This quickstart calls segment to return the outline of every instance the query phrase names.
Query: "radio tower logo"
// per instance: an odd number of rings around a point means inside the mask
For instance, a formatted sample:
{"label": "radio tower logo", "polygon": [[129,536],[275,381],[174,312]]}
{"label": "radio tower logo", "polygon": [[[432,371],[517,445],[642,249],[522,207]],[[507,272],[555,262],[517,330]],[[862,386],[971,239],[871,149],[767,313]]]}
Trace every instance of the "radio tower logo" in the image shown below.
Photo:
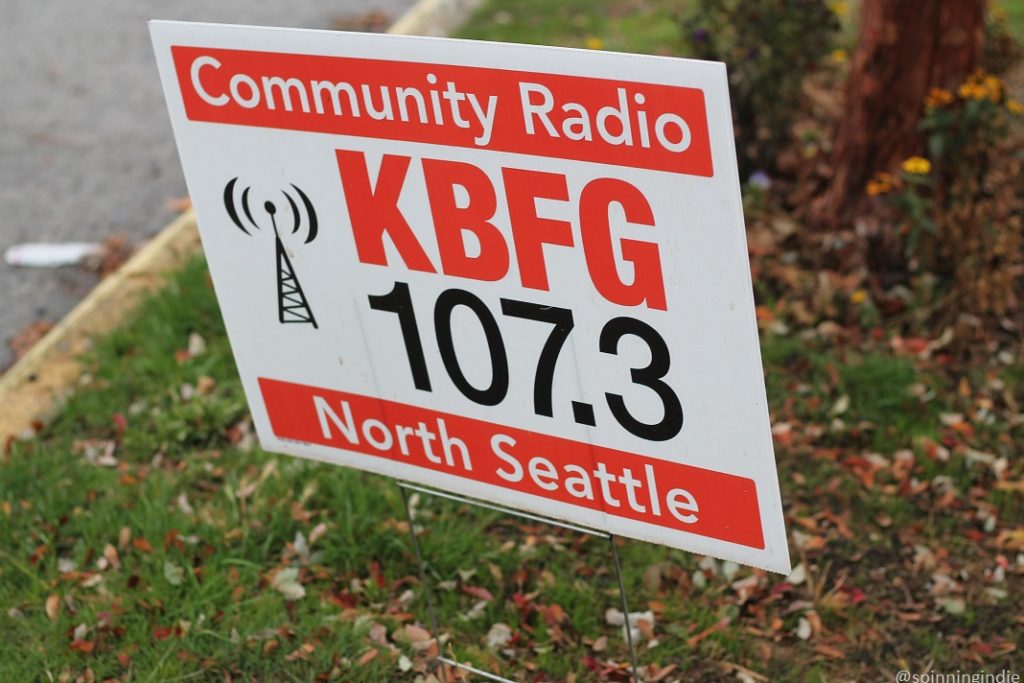
{"label": "radio tower logo", "polygon": [[[280,324],[307,323],[318,329],[317,322],[293,268],[280,236],[278,206],[269,200],[264,202],[263,209],[268,217],[274,233],[276,257],[278,316]],[[287,203],[291,217],[291,234],[297,234],[303,226],[303,212],[306,217],[306,231],[305,244],[311,243],[318,235],[318,221],[316,211],[306,194],[294,184],[290,184],[299,202],[286,190],[281,191]],[[223,195],[225,208],[232,222],[246,235],[253,236],[239,214],[239,205],[248,224],[256,231],[263,231],[254,217],[250,202],[251,187],[246,187],[241,193],[240,198],[236,199],[236,186],[239,178],[235,177],[226,184]]]}

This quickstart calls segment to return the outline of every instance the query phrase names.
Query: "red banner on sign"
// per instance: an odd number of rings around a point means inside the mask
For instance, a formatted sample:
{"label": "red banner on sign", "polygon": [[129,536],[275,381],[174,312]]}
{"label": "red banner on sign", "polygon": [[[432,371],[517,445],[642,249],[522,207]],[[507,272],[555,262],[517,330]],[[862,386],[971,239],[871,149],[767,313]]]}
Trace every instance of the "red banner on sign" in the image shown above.
{"label": "red banner on sign", "polygon": [[418,407],[354,394],[263,378],[259,383],[274,434],[279,438],[327,446],[398,461],[404,465],[424,468],[626,518],[760,549],[765,548],[755,483],[750,479]]}
{"label": "red banner on sign", "polygon": [[172,52],[187,116],[189,120],[337,134],[482,149],[577,160],[709,177],[713,174],[704,92],[696,88],[489,68],[325,56],[174,46]]}

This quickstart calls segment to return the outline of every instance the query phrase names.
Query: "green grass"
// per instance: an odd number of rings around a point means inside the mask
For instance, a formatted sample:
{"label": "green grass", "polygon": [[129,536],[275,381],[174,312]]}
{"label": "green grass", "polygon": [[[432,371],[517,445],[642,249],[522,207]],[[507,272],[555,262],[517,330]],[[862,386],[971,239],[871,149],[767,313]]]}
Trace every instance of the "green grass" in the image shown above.
{"label": "green grass", "polygon": [[681,37],[680,19],[688,3],[677,0],[566,0],[555,3],[545,0],[488,0],[458,32],[458,37],[531,44],[552,45],[652,54],[679,56],[684,47]]}
{"label": "green grass", "polygon": [[[205,266],[196,260],[145,306],[136,320],[97,345],[81,388],[41,439],[17,445],[1,467],[0,624],[0,681],[92,673],[100,680],[203,680],[242,675],[263,680],[412,680],[398,668],[403,656],[422,669],[427,659],[399,636],[406,623],[430,625],[397,485],[382,477],[261,452],[238,441],[238,425],[247,425],[246,409]],[[592,665],[626,661],[625,643],[603,614],[619,602],[605,541],[428,497],[418,497],[416,518],[446,637],[458,658],[495,671],[593,680]],[[633,609],[656,608],[658,647],[641,650],[641,661],[712,679],[722,674],[716,662],[735,662],[781,680],[803,680],[799,667],[815,665],[824,681],[842,672],[873,671],[870,663],[830,664],[800,641],[783,657],[764,662],[747,624],[763,630],[766,616],[735,601],[729,580],[712,573],[703,589],[692,582],[697,559],[683,552],[629,541],[620,547]],[[838,396],[850,396],[844,423],[875,422],[889,450],[910,447],[923,432],[941,439],[934,407],[920,409],[905,389],[925,376],[908,360],[877,353],[845,353],[817,343],[767,336],[763,345],[775,419],[827,424]],[[891,480],[879,473],[878,487],[867,491],[839,457],[819,457],[799,442],[779,448],[780,475],[789,514],[798,517],[824,509],[849,510],[854,539],[834,538],[815,560],[817,568],[844,567],[851,584],[866,592],[890,590],[873,584],[868,570],[901,557],[897,530],[934,518],[920,538],[969,555],[979,549],[963,539],[963,518],[929,513],[928,502],[884,492]],[[828,628],[853,633],[881,624],[874,614],[815,605]],[[972,619],[1012,630],[1011,611],[989,613],[981,603],[948,622],[947,628],[981,628]],[[851,454],[880,445],[870,432],[822,434],[819,445]],[[985,477],[958,457],[943,465],[922,461],[919,471],[954,475],[963,491]],[[287,566],[298,569],[305,596],[290,603],[270,582],[274,573]],[[487,631],[498,621],[508,624],[521,640],[510,655],[486,648]],[[111,443],[118,463],[90,464],[85,451]],[[305,559],[294,550],[298,532],[308,539],[320,523],[326,525]],[[1006,524],[1024,523],[1012,496],[1000,504]],[[930,640],[907,638],[901,647],[921,657],[932,651]],[[725,617],[730,627],[690,645],[689,639]],[[196,331],[205,339],[205,351],[190,358],[184,351]],[[44,605],[51,594],[62,600],[56,621],[48,619]],[[793,632],[801,613],[788,611],[782,617],[782,634]],[[1019,389],[1024,373],[1015,367],[1005,374],[1010,391]],[[101,557],[117,547],[118,567]],[[478,608],[479,594],[480,587],[494,597]],[[850,563],[865,552],[876,559]],[[732,582],[752,574],[742,568]],[[592,648],[604,636],[606,649]]]}
{"label": "green grass", "polygon": [[1011,33],[1019,39],[1024,39],[1024,0],[998,0],[998,5],[1001,6],[1006,13],[1007,21],[1007,25]]}
{"label": "green grass", "polygon": [[[929,374],[919,372],[908,358],[875,353],[865,354],[849,351],[840,356],[830,350],[791,339],[767,336],[762,345],[767,367],[766,384],[770,396],[794,395],[803,416],[825,422],[835,417],[869,423],[871,438],[866,445],[883,452],[909,447],[916,437],[925,436],[938,437],[938,414],[943,408],[942,399],[924,401],[914,394],[914,389],[926,395],[936,381]],[[799,377],[801,381],[794,383],[794,377]]]}
{"label": "green grass", "polygon": [[[334,669],[339,680],[386,680],[399,676],[397,655],[367,639],[373,622],[392,632],[414,619],[428,623],[398,490],[392,481],[363,473],[234,447],[231,427],[245,423],[245,405],[204,264],[196,260],[145,306],[138,319],[99,344],[90,361],[88,379],[41,440],[15,445],[9,461],[1,464],[0,573],[1,628],[8,637],[0,641],[0,681],[19,681],[91,668],[96,676],[145,681],[241,672],[270,680],[307,680]],[[481,666],[507,668],[508,663],[484,646],[487,630],[498,620],[520,628],[515,593],[527,595],[534,665],[558,678],[586,674],[582,639],[609,638],[607,656],[624,657],[623,642],[604,622],[604,610],[618,605],[616,583],[609,571],[606,542],[426,498],[418,506],[424,552],[437,590],[443,630],[454,634],[455,651]],[[694,564],[683,552],[630,543],[622,551],[629,570],[625,580],[640,609],[644,607],[643,570],[654,563]],[[717,649],[743,651],[743,641],[714,636],[695,649],[675,641],[657,654],[695,663]],[[299,567],[308,595],[290,604],[268,584],[271,571],[286,565]],[[697,601],[665,607],[664,617],[681,624],[711,624],[719,617]],[[329,529],[311,548],[318,555],[307,563],[283,556],[299,531],[308,537],[320,522]],[[91,465],[83,453],[87,445],[101,450],[106,441],[115,445],[116,466]],[[97,565],[107,545],[117,547],[122,528],[143,547],[127,543],[118,549],[119,567]],[[484,587],[496,596],[477,616],[467,618],[478,599],[461,590],[463,586]],[[188,359],[182,353],[194,332],[202,331],[206,351]],[[553,629],[537,614],[556,604],[567,618]],[[49,595],[61,596],[60,616],[51,624],[43,608]],[[84,623],[89,654],[71,648],[74,628]],[[383,651],[364,667],[356,662],[374,646]],[[206,386],[205,395],[189,397],[189,387]],[[167,579],[166,572],[182,574],[177,586]]]}
{"label": "green grass", "polygon": [[[565,0],[555,3],[545,0],[487,0],[458,31],[458,37],[518,43],[590,48],[658,55],[687,56],[687,48],[681,32],[681,20],[692,0]],[[850,50],[855,46],[860,4],[857,0],[838,0],[833,6],[845,8],[840,17],[843,28],[840,44]],[[1024,40],[1024,0],[995,0],[1005,13],[1008,31],[1020,40]]]}

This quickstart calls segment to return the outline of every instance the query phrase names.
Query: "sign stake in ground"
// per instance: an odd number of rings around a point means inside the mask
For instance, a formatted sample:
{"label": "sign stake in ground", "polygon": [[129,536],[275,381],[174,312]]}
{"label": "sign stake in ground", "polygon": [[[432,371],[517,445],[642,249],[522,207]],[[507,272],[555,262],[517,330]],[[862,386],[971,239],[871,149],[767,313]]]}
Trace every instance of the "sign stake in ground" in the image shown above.
{"label": "sign stake in ground", "polygon": [[[440,647],[440,623],[434,603],[432,585],[429,581],[425,563],[414,524],[414,519],[407,492],[410,490],[498,512],[502,514],[523,518],[562,528],[574,532],[606,538],[609,542],[624,620],[625,637],[630,655],[633,680],[640,682],[638,660],[632,634],[632,627],[629,621],[627,594],[624,583],[621,565],[614,535],[574,525],[454,494],[441,492],[398,480],[397,485],[401,493],[412,544],[417,561],[421,584],[425,593],[425,599],[434,634]],[[507,683],[515,683],[511,679],[507,679],[462,663],[454,659],[439,655],[438,661],[453,667],[462,669],[491,680]],[[441,666],[442,677],[446,683],[447,675]]]}
{"label": "sign stake in ground", "polygon": [[[151,30],[162,82],[217,295],[262,448],[360,469],[615,535],[639,539],[785,573],[790,567],[762,371],[724,65],[711,62],[467,41],[154,21]],[[269,260],[269,232],[274,232],[276,263]]]}

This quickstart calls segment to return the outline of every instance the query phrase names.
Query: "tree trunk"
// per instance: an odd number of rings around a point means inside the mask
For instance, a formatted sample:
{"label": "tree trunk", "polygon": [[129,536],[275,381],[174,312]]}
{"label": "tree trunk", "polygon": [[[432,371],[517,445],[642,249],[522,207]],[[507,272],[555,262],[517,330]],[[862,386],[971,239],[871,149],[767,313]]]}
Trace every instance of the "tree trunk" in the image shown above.
{"label": "tree trunk", "polygon": [[903,159],[923,151],[923,139],[917,129],[926,96],[931,88],[940,87],[954,91],[978,65],[983,45],[985,0],[864,0],[859,37],[846,90],[846,111],[837,128],[832,155],[833,181],[816,213],[823,223],[834,225],[854,211],[863,198],[866,183],[877,171],[895,171]]}

